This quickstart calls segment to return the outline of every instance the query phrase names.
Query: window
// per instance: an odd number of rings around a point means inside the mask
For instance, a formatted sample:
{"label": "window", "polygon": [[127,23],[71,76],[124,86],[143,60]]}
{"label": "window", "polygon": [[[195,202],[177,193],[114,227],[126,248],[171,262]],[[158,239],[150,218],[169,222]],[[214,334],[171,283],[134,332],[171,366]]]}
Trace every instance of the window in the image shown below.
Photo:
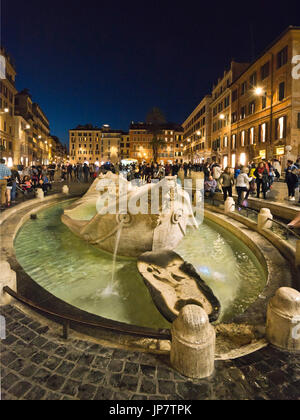
{"label": "window", "polygon": [[223,142],[223,147],[226,148],[228,147],[228,136],[225,136]]}
{"label": "window", "polygon": [[268,125],[269,124],[265,123],[261,125],[260,124],[259,131],[259,142],[264,143],[266,142],[267,138]]}
{"label": "window", "polygon": [[287,46],[277,54],[277,69],[281,68],[283,65],[287,64],[288,60],[288,48]]}
{"label": "window", "polygon": [[232,149],[235,149],[236,147],[236,136],[234,133],[232,136]]}
{"label": "window", "polygon": [[238,90],[237,89],[233,91],[232,94],[232,102],[235,102],[237,100],[238,96]]}
{"label": "window", "polygon": [[246,93],[247,89],[247,82],[243,82],[241,86],[241,95],[244,95]]}
{"label": "window", "polygon": [[250,115],[255,113],[255,101],[252,101],[249,105],[249,113]]}
{"label": "window", "polygon": [[227,108],[230,104],[230,96],[227,96],[224,101],[224,108]]}
{"label": "window", "polygon": [[250,76],[250,80],[249,80],[251,88],[252,87],[256,87],[257,83],[257,74],[256,72],[254,73]]}
{"label": "window", "polygon": [[241,147],[245,147],[245,136],[246,138],[245,134],[246,134],[244,129],[241,133]]}
{"label": "window", "polygon": [[287,121],[286,116],[284,116],[279,118],[278,118],[275,123],[276,129],[276,139],[284,139],[286,136]]}
{"label": "window", "polygon": [[300,113],[298,113],[297,126],[298,129],[300,129]]}
{"label": "window", "polygon": [[265,109],[267,104],[267,97],[268,96],[264,95],[262,97],[262,109]]}
{"label": "window", "polygon": [[285,83],[283,82],[279,84],[279,101],[282,101],[285,97]]}
{"label": "window", "polygon": [[232,113],[232,123],[235,123],[237,120],[237,112],[233,112],[235,113]]}
{"label": "window", "polygon": [[243,106],[241,109],[241,119],[245,119],[246,115],[246,106]]}
{"label": "window", "polygon": [[251,129],[250,127],[249,133],[249,137],[250,145],[254,145],[255,143],[255,130],[253,126]]}
{"label": "window", "polygon": [[270,62],[267,62],[266,64],[261,67],[261,80],[263,80],[267,78],[269,76],[270,72]]}

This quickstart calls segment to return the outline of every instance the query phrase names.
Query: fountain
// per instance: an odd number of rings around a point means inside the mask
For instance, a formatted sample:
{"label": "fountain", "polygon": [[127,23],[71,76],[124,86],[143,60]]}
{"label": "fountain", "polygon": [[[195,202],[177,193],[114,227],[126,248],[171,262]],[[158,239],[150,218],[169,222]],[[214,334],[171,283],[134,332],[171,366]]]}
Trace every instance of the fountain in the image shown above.
{"label": "fountain", "polygon": [[[254,302],[265,287],[266,279],[264,270],[255,256],[240,240],[215,223],[206,220],[199,227],[194,217],[189,196],[183,191],[174,178],[165,179],[165,190],[161,184],[136,187],[114,175],[110,174],[96,180],[86,194],[80,199],[66,199],[40,212],[36,221],[29,220],[20,229],[15,242],[17,259],[24,269],[36,283],[56,297],[78,309],[110,320],[143,327],[156,328],[168,328],[183,307],[190,304],[204,307],[212,323],[230,321],[243,312]],[[138,210],[144,206],[154,208],[154,213],[138,214]],[[99,184],[101,180],[112,182],[104,191]],[[101,214],[104,207],[108,210],[105,214]]]}
{"label": "fountain", "polygon": [[120,237],[118,254],[127,257],[136,257],[148,251],[164,249],[174,249],[182,240],[185,235],[188,226],[199,227],[194,217],[189,195],[178,185],[176,177],[169,177],[156,184],[147,184],[140,187],[134,187],[121,177],[108,173],[105,177],[95,180],[88,193],[69,208],[64,211],[62,221],[71,231],[84,240],[102,250],[113,253],[116,241],[116,236],[120,229],[121,223],[123,228]]}

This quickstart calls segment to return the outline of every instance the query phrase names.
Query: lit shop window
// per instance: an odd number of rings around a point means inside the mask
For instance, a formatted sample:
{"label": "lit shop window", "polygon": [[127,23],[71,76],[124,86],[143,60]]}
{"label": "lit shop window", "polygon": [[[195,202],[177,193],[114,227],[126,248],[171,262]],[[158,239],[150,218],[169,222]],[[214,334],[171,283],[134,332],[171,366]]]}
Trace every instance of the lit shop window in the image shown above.
{"label": "lit shop window", "polygon": [[246,154],[244,153],[243,152],[240,156],[240,164],[244,166],[245,164],[246,166]]}
{"label": "lit shop window", "polygon": [[245,147],[245,131],[242,131],[241,134],[241,146],[244,147]]}
{"label": "lit shop window", "polygon": [[254,128],[253,126],[250,130],[250,144],[253,145],[255,141],[255,133]]}
{"label": "lit shop window", "polygon": [[266,132],[267,126],[266,128],[266,123],[264,123],[263,125],[262,123],[261,130],[261,140],[264,144],[266,141]]}
{"label": "lit shop window", "polygon": [[279,139],[283,139],[285,136],[285,117],[282,117],[278,119],[278,137]]}
{"label": "lit shop window", "polygon": [[228,167],[228,157],[226,156],[224,156],[223,163],[223,167],[224,169]]}
{"label": "lit shop window", "polygon": [[236,156],[234,153],[232,156],[232,167],[235,168],[236,164]]}

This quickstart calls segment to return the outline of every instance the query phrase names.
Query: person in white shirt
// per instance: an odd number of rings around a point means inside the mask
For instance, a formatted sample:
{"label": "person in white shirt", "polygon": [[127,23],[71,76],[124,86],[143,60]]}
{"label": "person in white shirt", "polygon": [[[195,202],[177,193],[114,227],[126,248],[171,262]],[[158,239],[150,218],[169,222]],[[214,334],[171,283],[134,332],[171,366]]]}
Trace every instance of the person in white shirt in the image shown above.
{"label": "person in white shirt", "polygon": [[243,171],[238,175],[237,180],[236,187],[238,195],[238,206],[240,207],[242,202],[242,198],[245,192],[244,203],[248,199],[250,192],[250,182],[251,182],[253,178],[248,177],[249,172],[249,168],[245,167],[241,170]]}

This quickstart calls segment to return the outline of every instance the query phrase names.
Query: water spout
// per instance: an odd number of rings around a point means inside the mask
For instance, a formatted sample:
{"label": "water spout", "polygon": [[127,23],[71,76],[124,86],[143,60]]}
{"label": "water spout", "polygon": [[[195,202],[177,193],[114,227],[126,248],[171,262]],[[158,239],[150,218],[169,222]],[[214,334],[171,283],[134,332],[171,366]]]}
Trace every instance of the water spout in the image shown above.
{"label": "water spout", "polygon": [[118,227],[118,229],[116,235],[115,247],[113,256],[112,273],[111,281],[110,282],[107,286],[101,293],[101,297],[109,297],[114,295],[119,297],[119,293],[117,289],[117,282],[115,281],[116,273],[116,265],[118,250],[120,242],[121,235],[122,233],[123,223],[121,222]]}

